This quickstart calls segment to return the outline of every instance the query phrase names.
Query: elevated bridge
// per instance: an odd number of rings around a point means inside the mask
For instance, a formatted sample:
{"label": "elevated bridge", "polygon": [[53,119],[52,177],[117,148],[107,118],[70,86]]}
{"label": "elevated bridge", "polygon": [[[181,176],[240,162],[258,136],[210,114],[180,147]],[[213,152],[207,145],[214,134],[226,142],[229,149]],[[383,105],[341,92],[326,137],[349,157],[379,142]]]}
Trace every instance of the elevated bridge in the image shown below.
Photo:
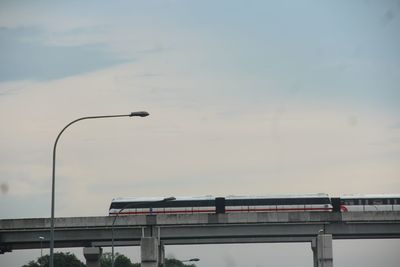
{"label": "elevated bridge", "polygon": [[[115,246],[135,246],[141,245],[143,266],[156,266],[162,259],[163,245],[204,244],[239,243],[301,242],[310,242],[314,251],[314,258],[315,266],[331,266],[332,260],[332,239],[371,239],[400,238],[400,212],[378,211],[380,212],[350,212],[342,213],[320,212],[295,212],[275,213],[271,212],[218,214],[172,214],[121,216],[116,219],[113,227],[114,217],[105,216],[101,217],[81,217],[55,218],[55,247],[84,247],[92,253],[94,248],[110,246],[113,237]],[[0,253],[21,249],[31,249],[49,246],[50,218],[34,218],[32,219],[12,219],[0,220]],[[156,261],[155,265],[145,265]],[[39,239],[39,236],[44,237],[44,241]],[[148,250],[156,252],[148,254]]]}

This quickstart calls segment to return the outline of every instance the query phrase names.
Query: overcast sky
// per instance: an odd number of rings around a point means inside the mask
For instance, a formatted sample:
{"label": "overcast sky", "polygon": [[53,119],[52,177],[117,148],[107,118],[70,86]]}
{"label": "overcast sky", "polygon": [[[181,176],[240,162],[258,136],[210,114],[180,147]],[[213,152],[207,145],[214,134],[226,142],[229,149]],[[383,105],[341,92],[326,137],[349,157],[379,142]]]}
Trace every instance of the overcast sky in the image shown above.
{"label": "overcast sky", "polygon": [[[392,0],[372,1],[66,1],[0,1],[0,7],[0,218],[50,217],[52,147],[57,134],[68,122],[83,116],[117,114],[140,110],[149,111],[150,117],[84,121],[69,128],[60,139],[57,155],[56,216],[106,216],[111,199],[118,196],[142,196],[255,195],[323,192],[335,196],[347,193],[400,193],[400,2]],[[313,263],[309,244],[269,245],[196,246],[167,248],[167,253],[181,258],[202,256],[200,267],[227,266],[265,267],[265,257],[271,259],[270,266],[309,266]],[[335,266],[398,267],[400,240],[386,241],[334,241]],[[9,267],[20,266],[40,254],[33,250],[0,255],[0,261]]]}

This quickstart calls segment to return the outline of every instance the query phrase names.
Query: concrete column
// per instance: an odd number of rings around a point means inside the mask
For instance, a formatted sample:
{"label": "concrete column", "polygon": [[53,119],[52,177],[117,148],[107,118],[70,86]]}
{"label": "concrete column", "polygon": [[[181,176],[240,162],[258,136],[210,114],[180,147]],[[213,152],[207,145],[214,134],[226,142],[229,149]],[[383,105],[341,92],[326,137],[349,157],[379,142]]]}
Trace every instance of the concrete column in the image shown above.
{"label": "concrete column", "polygon": [[86,266],[89,267],[100,267],[100,260],[102,253],[102,248],[98,247],[84,247],[83,249],[83,253],[86,260]]}
{"label": "concrete column", "polygon": [[141,242],[141,267],[159,267],[159,259],[160,261],[159,250],[160,246],[159,245],[158,238],[154,237],[142,237]]}
{"label": "concrete column", "polygon": [[332,235],[328,234],[319,234],[316,239],[312,241],[312,247],[314,259],[314,267],[333,267],[333,258],[332,239]]}

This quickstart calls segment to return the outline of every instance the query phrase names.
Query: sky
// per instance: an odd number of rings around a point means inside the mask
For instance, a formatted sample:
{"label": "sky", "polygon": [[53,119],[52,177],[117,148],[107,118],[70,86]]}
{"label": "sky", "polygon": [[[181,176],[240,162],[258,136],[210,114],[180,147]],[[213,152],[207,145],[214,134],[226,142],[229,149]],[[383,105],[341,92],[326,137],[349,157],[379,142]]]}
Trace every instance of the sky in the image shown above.
{"label": "sky", "polygon": [[[111,198],[121,196],[214,196],[314,193],[322,192],[335,196],[352,193],[400,193],[400,2],[394,0],[372,1],[316,1],[174,1],[10,1],[0,0],[0,219],[50,217],[52,149],[57,134],[70,121],[84,116],[122,114],[143,110],[151,114],[145,118],[127,118],[81,121],[63,133],[57,148],[56,179],[56,217],[106,216]],[[268,266],[311,266],[312,258],[310,244],[250,244],[241,245],[169,247],[166,254],[182,258],[202,257],[198,267],[229,266],[265,267],[265,257],[271,259]],[[400,240],[373,240],[369,241],[334,241],[335,266],[371,266],[398,267]],[[18,267],[41,254],[36,250],[0,254],[1,265]],[[137,248],[120,248],[128,257],[137,257]],[[75,249],[76,254],[82,259],[81,249]]]}

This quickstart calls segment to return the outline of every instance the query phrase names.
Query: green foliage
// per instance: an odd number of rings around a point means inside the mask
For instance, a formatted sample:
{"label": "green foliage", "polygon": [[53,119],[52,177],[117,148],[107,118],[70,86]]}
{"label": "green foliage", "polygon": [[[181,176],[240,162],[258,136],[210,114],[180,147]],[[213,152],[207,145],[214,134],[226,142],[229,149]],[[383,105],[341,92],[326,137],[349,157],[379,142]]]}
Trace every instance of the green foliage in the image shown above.
{"label": "green foliage", "polygon": [[[85,264],[80,261],[75,255],[68,252],[67,253],[57,252],[58,253],[54,253],[54,266],[61,267],[85,267]],[[49,255],[45,255],[45,256],[40,257],[35,261],[31,261],[27,264],[22,266],[23,267],[49,267]]]}
{"label": "green foliage", "polygon": [[[115,255],[115,267],[140,267],[140,263],[132,263],[129,258],[121,254],[117,253]],[[176,259],[165,259],[165,266],[168,267],[196,267],[196,265],[192,264],[187,265],[180,261]],[[100,262],[100,266],[103,267],[111,267],[112,265],[112,254],[107,252],[102,255]]]}
{"label": "green foliage", "polygon": [[[140,267],[140,263],[132,263],[130,259],[123,255],[118,253],[115,254],[115,259],[114,266],[117,267]],[[112,265],[112,254],[107,252],[103,254],[100,260],[100,266],[103,267],[111,267]]]}
{"label": "green foliage", "polygon": [[[80,261],[75,255],[68,252],[66,253],[58,252],[54,254],[54,266],[61,267],[85,267],[85,264]],[[123,255],[116,252],[115,257],[115,267],[140,267],[140,263],[132,263],[130,259]],[[21,267],[49,267],[49,255],[44,256],[40,257],[35,261],[31,261],[27,264]],[[185,264],[181,261],[176,259],[170,258],[172,259],[165,259],[165,267],[196,267],[196,264]],[[112,254],[108,252],[103,254],[100,260],[100,267],[112,267]]]}

